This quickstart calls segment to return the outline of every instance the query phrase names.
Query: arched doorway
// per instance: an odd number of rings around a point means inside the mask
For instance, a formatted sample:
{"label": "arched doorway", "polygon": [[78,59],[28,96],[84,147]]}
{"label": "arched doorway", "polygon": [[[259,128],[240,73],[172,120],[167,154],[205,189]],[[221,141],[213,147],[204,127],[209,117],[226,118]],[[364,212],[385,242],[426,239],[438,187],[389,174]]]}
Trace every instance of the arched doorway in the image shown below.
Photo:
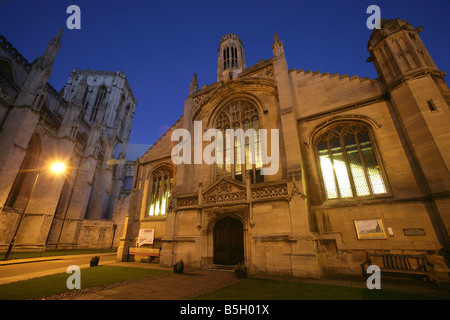
{"label": "arched doorway", "polygon": [[217,265],[235,265],[244,262],[244,251],[243,228],[242,223],[237,219],[230,217],[224,217],[215,224],[213,231],[214,245],[214,254],[213,263]]}

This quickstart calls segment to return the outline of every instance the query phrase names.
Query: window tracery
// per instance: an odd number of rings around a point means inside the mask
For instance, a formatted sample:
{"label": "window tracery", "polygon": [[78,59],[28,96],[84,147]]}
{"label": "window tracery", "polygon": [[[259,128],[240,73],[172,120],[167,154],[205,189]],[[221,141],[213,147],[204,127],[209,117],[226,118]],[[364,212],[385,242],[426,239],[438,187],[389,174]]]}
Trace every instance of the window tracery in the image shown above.
{"label": "window tracery", "polygon": [[[259,114],[255,106],[247,100],[234,100],[225,106],[218,115],[216,123],[217,129],[222,132],[223,142],[222,152],[218,151],[217,158],[223,159],[222,164],[217,164],[216,169],[216,179],[225,176],[241,181],[245,181],[245,171],[249,174],[252,183],[263,182],[264,178],[261,174],[262,163],[261,158],[259,124]],[[233,129],[236,134],[240,128],[244,134],[244,139],[239,139],[239,135],[235,134],[233,136],[226,134],[228,129]]]}
{"label": "window tracery", "polygon": [[361,123],[341,123],[328,128],[316,138],[316,143],[317,153],[322,181],[327,199],[341,199],[382,195],[387,193],[383,170],[382,170],[373,141],[372,133],[368,126]]}
{"label": "window tracery", "polygon": [[168,166],[164,166],[155,170],[151,175],[149,183],[149,207],[147,212],[147,216],[159,216],[166,215],[169,204],[169,199],[171,196],[171,192],[173,188],[173,169]]}

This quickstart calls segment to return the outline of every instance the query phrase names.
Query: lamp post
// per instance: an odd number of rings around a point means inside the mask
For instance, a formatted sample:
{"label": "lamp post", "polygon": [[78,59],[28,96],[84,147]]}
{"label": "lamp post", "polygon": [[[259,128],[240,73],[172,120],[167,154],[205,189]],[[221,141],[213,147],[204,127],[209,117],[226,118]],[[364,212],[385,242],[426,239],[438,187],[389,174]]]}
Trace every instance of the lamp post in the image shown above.
{"label": "lamp post", "polygon": [[[32,194],[34,190],[38,180],[40,173],[41,172],[38,172],[34,180],[33,185],[25,203],[24,209],[23,209],[18,223],[13,236],[10,243],[7,251],[5,255],[4,260],[9,260],[10,255],[14,246],[17,235],[22,222],[30,200]],[[62,173],[65,169],[65,167],[63,163],[58,162],[52,165],[51,169],[54,173],[58,173],[58,174]]]}

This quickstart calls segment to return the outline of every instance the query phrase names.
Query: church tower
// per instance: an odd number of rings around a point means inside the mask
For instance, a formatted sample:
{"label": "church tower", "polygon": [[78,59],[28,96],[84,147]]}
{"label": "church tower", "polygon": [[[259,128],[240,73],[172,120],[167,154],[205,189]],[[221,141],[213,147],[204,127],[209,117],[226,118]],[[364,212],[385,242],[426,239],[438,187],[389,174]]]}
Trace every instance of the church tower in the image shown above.
{"label": "church tower", "polygon": [[395,86],[399,82],[408,77],[412,77],[419,74],[427,73],[435,77],[443,77],[444,73],[438,70],[438,69],[418,34],[423,30],[422,26],[416,29],[406,21],[399,19],[392,20],[382,19],[380,30],[375,29],[371,36],[368,47],[370,54],[368,61],[373,61],[377,71],[389,87]]}
{"label": "church tower", "polygon": [[222,37],[219,45],[218,62],[218,68],[217,75],[218,81],[225,81],[230,80],[236,77],[247,67],[246,64],[244,48],[242,41],[238,35],[232,34],[230,33]]}
{"label": "church tower", "polygon": [[387,95],[400,133],[406,141],[406,147],[411,156],[411,162],[414,169],[416,181],[421,190],[422,196],[428,199],[428,211],[439,238],[444,247],[450,248],[450,213],[448,209],[450,205],[450,199],[438,200],[438,195],[450,193],[450,139],[448,139],[448,125],[450,121],[450,91],[444,79],[445,73],[439,70],[424,45],[419,35],[423,28],[415,28],[406,21],[399,19],[392,20],[382,20],[381,29],[374,29],[369,41],[368,48],[370,55],[368,61],[372,61],[380,77],[385,83]]}

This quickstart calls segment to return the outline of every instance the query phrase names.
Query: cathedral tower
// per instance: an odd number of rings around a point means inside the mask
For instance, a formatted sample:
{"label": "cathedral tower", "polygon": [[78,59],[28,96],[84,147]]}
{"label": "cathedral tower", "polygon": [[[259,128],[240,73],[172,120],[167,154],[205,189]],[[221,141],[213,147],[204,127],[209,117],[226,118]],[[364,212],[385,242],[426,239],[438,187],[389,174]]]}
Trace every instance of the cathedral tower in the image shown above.
{"label": "cathedral tower", "polygon": [[243,44],[239,36],[234,34],[229,33],[221,38],[219,47],[218,60],[218,69],[217,73],[218,81],[226,81],[236,77],[247,67],[246,64],[244,48]]}

